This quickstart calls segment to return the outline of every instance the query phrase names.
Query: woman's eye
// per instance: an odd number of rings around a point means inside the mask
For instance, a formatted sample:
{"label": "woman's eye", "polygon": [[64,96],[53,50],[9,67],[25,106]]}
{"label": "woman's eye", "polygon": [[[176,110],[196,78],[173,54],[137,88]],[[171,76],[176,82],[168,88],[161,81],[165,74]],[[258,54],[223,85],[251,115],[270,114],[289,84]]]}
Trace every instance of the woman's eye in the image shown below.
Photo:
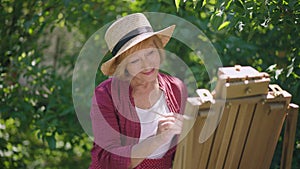
{"label": "woman's eye", "polygon": [[132,64],[136,63],[140,60],[139,59],[135,59],[135,60],[129,62]]}
{"label": "woman's eye", "polygon": [[148,52],[147,56],[148,54],[148,56],[153,54],[154,52],[154,50],[150,50],[152,51]]}

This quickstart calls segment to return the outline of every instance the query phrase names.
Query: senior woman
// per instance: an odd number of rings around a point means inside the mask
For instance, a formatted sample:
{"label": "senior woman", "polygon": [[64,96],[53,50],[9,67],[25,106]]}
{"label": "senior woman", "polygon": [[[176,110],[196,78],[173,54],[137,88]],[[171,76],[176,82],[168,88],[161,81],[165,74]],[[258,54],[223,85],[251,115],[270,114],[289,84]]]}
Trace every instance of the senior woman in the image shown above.
{"label": "senior woman", "polygon": [[172,35],[175,26],[171,26],[159,31],[154,32],[147,18],[142,13],[136,13],[121,18],[114,22],[106,31],[105,38],[107,44],[113,56],[111,59],[102,64],[101,71],[111,77],[104,81],[96,87],[92,103],[91,114],[92,124],[94,136],[94,143],[91,151],[92,161],[90,167],[92,169],[125,169],[129,168],[144,169],[170,169],[175,155],[177,139],[182,129],[182,116],[187,96],[187,91],[185,86],[182,81],[175,77],[168,75],[159,72],[159,67],[165,56],[163,48],[167,43]]}

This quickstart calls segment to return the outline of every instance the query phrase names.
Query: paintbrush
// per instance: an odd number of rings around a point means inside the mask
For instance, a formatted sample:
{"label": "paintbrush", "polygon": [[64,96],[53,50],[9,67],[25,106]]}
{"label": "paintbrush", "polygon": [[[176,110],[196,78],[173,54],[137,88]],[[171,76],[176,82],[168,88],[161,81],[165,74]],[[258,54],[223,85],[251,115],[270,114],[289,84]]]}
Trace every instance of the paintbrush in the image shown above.
{"label": "paintbrush", "polygon": [[[183,114],[185,115],[177,114],[181,116],[186,120],[191,120],[196,119],[194,117],[190,116]],[[156,111],[150,111],[152,112],[159,115],[163,117],[167,117],[167,115],[166,114],[162,114]]]}

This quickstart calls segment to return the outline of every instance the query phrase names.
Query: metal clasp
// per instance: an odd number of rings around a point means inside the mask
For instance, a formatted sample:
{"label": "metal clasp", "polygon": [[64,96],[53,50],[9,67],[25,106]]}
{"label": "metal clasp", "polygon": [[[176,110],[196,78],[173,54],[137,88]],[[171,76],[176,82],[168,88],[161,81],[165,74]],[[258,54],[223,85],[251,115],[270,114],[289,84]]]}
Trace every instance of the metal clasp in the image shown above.
{"label": "metal clasp", "polygon": [[206,89],[197,89],[196,92],[200,98],[201,103],[204,103],[209,102],[213,104],[215,102],[211,93]]}
{"label": "metal clasp", "polygon": [[269,93],[275,97],[283,97],[283,90],[276,84],[269,84],[269,89],[271,89],[271,93]]}

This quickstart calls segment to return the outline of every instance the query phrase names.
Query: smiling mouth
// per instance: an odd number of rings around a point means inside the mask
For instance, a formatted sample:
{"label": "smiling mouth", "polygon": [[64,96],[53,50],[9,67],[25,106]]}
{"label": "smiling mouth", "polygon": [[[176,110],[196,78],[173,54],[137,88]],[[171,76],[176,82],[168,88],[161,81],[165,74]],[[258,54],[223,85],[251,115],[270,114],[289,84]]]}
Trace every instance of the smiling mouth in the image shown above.
{"label": "smiling mouth", "polygon": [[153,68],[145,72],[142,72],[142,74],[147,75],[152,75],[150,74],[154,73],[155,69]]}

